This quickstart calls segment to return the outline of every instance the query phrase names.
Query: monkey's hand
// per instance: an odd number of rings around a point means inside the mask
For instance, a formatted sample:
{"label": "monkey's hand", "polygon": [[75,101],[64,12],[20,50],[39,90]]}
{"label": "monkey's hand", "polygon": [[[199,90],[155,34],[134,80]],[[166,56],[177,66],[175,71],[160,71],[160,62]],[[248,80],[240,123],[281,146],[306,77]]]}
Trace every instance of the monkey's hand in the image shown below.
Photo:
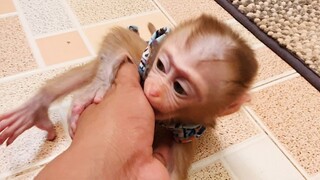
{"label": "monkey's hand", "polygon": [[47,139],[52,141],[56,137],[56,133],[53,125],[48,116],[48,106],[45,106],[42,98],[36,96],[31,99],[23,105],[16,109],[8,113],[0,115],[0,146],[6,141],[7,146],[11,144],[16,138],[26,130],[30,128],[35,125],[37,127],[48,132]]}
{"label": "monkey's hand", "polygon": [[77,124],[77,121],[80,115],[84,110],[87,106],[93,103],[100,103],[107,91],[110,87],[113,81],[121,63],[127,61],[128,57],[127,53],[115,51],[116,52],[109,52],[109,55],[100,54],[101,63],[97,71],[96,77],[92,81],[89,85],[74,98],[74,101],[71,106],[71,113],[69,113],[68,121],[69,127],[69,133],[72,139],[75,132]]}
{"label": "monkey's hand", "polygon": [[79,117],[86,107],[93,103],[100,103],[109,87],[110,87],[110,84],[106,84],[106,80],[105,82],[95,80],[91,83],[82,91],[75,95],[71,106],[71,110],[69,114],[68,120],[69,132],[70,137],[73,138],[74,134],[76,130],[77,124]]}

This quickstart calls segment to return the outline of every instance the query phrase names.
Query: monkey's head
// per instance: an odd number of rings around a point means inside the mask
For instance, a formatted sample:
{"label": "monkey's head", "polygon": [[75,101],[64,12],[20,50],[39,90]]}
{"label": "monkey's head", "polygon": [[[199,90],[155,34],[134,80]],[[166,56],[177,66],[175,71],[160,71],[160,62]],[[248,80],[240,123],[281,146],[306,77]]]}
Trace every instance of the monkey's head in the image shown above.
{"label": "monkey's head", "polygon": [[207,125],[213,125],[216,117],[229,114],[238,110],[242,104],[249,99],[247,92],[257,72],[258,66],[253,52],[247,44],[235,33],[226,25],[207,15],[203,15],[195,19],[187,21],[179,25],[163,42],[160,46],[152,67],[144,84],[144,91],[149,101],[154,108],[157,120],[164,120],[173,119],[191,123],[201,123]]}

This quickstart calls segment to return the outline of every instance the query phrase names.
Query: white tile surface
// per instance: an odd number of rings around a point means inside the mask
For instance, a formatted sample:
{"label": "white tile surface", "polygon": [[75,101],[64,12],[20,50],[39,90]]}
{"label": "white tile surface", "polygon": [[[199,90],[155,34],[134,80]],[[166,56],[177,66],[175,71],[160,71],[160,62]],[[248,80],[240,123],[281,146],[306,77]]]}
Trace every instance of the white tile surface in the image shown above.
{"label": "white tile surface", "polygon": [[228,153],[225,157],[225,161],[232,170],[239,180],[295,180],[303,180],[304,178],[295,168],[290,162],[276,146],[267,136],[266,136],[256,141],[254,141],[246,146],[236,151]]}
{"label": "white tile surface", "polygon": [[12,173],[15,173],[21,169],[24,169],[40,162],[45,162],[60,154],[62,152],[70,145],[71,141],[68,134],[65,130],[62,124],[62,119],[59,110],[55,108],[49,111],[50,117],[55,126],[57,133],[57,138],[53,141],[46,141],[46,132],[34,127],[28,130],[16,139],[14,143],[7,147],[3,146],[5,145],[0,146],[0,179]]}
{"label": "white tile surface", "polygon": [[6,177],[5,179],[8,180],[30,180],[34,179],[37,174],[44,168],[46,164],[44,164],[42,165],[33,167],[29,169],[27,169],[11,176]]}
{"label": "white tile surface", "polygon": [[320,173],[318,173],[318,174],[308,179],[313,180],[319,180],[320,178]]}
{"label": "white tile surface", "polygon": [[17,0],[18,5],[20,6],[34,36],[44,34],[55,32],[72,28],[74,26],[71,20],[63,6],[61,2],[56,0],[27,0],[29,1],[23,0]]}

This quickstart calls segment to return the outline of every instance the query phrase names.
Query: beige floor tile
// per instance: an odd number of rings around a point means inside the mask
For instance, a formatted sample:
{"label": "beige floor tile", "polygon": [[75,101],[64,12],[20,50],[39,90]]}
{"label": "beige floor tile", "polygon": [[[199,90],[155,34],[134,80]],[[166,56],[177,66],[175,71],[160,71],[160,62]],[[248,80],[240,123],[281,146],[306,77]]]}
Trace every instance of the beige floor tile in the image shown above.
{"label": "beige floor tile", "polygon": [[20,105],[27,100],[38,91],[40,87],[44,84],[46,80],[50,79],[64,72],[72,67],[76,66],[74,65],[72,66],[66,66],[62,68],[57,68],[52,70],[39,73],[34,73],[27,76],[6,82],[0,83],[0,92],[1,96],[0,101],[0,114],[1,114],[15,108]]}
{"label": "beige floor tile", "polygon": [[211,165],[204,168],[196,172],[194,172],[189,175],[189,179],[192,180],[230,180],[232,179],[230,175],[226,169],[220,161],[217,161]]}
{"label": "beige floor tile", "polygon": [[1,3],[0,10],[0,14],[4,14],[14,12],[16,11],[15,7],[13,3],[13,0],[0,0],[0,5]]}
{"label": "beige floor tile", "polygon": [[277,139],[290,155],[310,174],[320,173],[320,93],[309,84],[302,77],[298,77],[275,85],[255,93],[255,97],[250,106],[254,110],[271,133],[274,134]]}
{"label": "beige floor tile", "polygon": [[2,18],[0,20],[0,65],[1,69],[0,74],[0,78],[25,71],[37,68],[37,65],[30,49],[25,35],[19,20],[17,16]]}
{"label": "beige floor tile", "polygon": [[101,0],[84,0],[80,1],[76,0],[67,0],[69,4],[78,18],[81,24],[84,25],[95,23],[108,20],[115,19],[121,17],[133,15],[145,12],[156,10],[156,8],[151,1],[147,0],[136,0],[138,1],[124,0],[119,1],[117,0],[107,0],[109,1]]}
{"label": "beige floor tile", "polygon": [[85,30],[85,33],[89,39],[97,53],[100,47],[100,43],[102,42],[103,38],[111,27],[118,25],[118,26],[127,27],[130,25],[134,25],[139,27],[140,35],[143,39],[148,40],[150,40],[149,39],[151,35],[148,30],[147,25],[148,22],[151,22],[158,28],[162,27],[167,26],[171,27],[171,24],[161,12],[157,12],[144,16],[137,17],[119,21],[112,23],[110,23],[103,25],[92,27]]}
{"label": "beige floor tile", "polygon": [[267,47],[263,47],[256,50],[255,50],[257,61],[258,59],[259,67],[258,76],[256,80],[256,82],[258,82],[281,74],[285,72],[293,70],[288,64]]}
{"label": "beige floor tile", "polygon": [[67,32],[69,33],[65,33],[48,37],[36,40],[38,46],[45,63],[48,65],[56,64],[64,62],[86,57],[90,55],[90,54],[87,48],[82,39],[78,33],[79,32]]}
{"label": "beige floor tile", "polygon": [[74,25],[70,17],[69,17],[67,9],[63,6],[63,1],[49,0],[40,0],[42,1],[36,0],[16,0],[16,1],[20,8],[19,8],[24,16],[24,19],[28,25],[31,31],[34,36],[57,32],[74,28]]}
{"label": "beige floor tile", "polygon": [[218,120],[215,129],[209,129],[205,132],[204,136],[199,138],[199,141],[197,141],[196,155],[195,160],[196,161],[209,156],[234,144],[240,143],[253,136],[259,133],[260,131],[253,121],[249,119],[247,115],[242,110],[236,113],[222,118]]}
{"label": "beige floor tile", "polygon": [[230,19],[232,19],[232,16],[230,15],[221,7],[214,1],[210,0],[196,0],[198,1],[190,0],[157,0],[159,3],[168,13],[175,21],[177,23],[179,23],[186,19],[193,18],[203,13],[211,14],[224,21]]}

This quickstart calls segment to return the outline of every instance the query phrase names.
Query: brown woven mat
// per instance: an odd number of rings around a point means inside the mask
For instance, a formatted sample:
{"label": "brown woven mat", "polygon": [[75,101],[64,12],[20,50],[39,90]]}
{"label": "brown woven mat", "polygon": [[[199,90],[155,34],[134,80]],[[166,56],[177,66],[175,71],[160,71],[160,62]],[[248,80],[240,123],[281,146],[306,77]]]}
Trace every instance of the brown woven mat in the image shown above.
{"label": "brown woven mat", "polygon": [[316,88],[320,91],[320,0],[266,0],[262,1],[256,0],[216,0],[220,5],[249,30],[253,34],[289,64]]}

